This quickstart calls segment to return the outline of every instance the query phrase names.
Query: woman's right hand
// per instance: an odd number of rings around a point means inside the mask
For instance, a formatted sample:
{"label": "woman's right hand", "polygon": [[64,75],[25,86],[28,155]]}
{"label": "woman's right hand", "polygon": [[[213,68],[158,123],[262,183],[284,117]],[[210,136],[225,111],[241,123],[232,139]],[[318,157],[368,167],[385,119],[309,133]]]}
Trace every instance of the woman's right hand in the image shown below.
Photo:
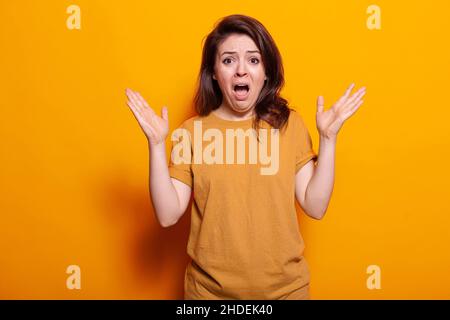
{"label": "woman's right hand", "polygon": [[164,106],[162,109],[162,117],[159,117],[138,92],[132,90],[127,88],[126,92],[128,99],[127,104],[130,108],[145,134],[148,140],[151,145],[157,145],[164,142],[169,132],[168,109]]}

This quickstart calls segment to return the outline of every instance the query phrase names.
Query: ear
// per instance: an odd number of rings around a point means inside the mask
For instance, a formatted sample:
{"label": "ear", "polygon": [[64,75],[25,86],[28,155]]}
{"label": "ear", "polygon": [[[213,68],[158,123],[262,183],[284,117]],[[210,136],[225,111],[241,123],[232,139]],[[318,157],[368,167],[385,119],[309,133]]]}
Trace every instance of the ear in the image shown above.
{"label": "ear", "polygon": [[215,76],[215,74],[213,74],[212,78],[215,80],[217,80]]}

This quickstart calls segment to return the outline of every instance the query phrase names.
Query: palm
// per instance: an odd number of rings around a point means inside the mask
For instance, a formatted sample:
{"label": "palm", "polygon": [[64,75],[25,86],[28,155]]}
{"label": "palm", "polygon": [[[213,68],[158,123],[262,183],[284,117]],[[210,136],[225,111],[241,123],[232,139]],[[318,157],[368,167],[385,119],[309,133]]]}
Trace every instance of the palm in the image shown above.
{"label": "palm", "polygon": [[162,107],[162,117],[159,117],[140,94],[130,89],[127,89],[126,92],[129,100],[127,102],[135,117],[138,121],[147,138],[152,145],[158,144],[164,142],[168,134],[169,130],[168,111],[166,107]]}
{"label": "palm", "polygon": [[331,108],[324,112],[324,100],[322,96],[319,96],[317,100],[317,107],[316,122],[317,128],[321,136],[328,138],[335,138],[343,124],[359,107],[363,102],[362,98],[365,93],[365,87],[363,87],[356,92],[350,97],[349,96],[355,84],[351,84],[348,88],[345,93]]}

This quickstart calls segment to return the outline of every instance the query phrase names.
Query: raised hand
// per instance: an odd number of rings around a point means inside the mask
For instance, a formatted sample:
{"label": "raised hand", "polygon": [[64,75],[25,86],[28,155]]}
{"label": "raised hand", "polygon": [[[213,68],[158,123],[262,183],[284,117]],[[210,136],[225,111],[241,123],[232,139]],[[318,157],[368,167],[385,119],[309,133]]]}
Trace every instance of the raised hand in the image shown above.
{"label": "raised hand", "polygon": [[130,108],[145,134],[148,140],[151,145],[156,145],[164,142],[169,132],[168,109],[164,106],[162,109],[162,117],[159,117],[138,92],[132,90],[127,88],[126,90],[126,94],[128,98],[127,104]]}
{"label": "raised hand", "polygon": [[331,139],[336,138],[339,131],[345,121],[352,115],[353,115],[363,102],[362,98],[366,92],[364,87],[361,88],[350,97],[349,96],[354,86],[353,82],[347,89],[343,96],[328,110],[324,112],[324,100],[323,96],[318,96],[317,103],[316,124],[320,135],[326,138]]}

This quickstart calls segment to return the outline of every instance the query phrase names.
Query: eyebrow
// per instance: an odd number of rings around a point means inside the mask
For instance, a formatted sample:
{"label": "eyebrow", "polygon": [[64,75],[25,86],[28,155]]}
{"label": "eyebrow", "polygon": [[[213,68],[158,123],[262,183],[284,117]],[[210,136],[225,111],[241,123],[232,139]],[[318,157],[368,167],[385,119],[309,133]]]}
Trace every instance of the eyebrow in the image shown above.
{"label": "eyebrow", "polygon": [[[222,53],[221,56],[225,54],[235,54],[238,52],[232,51],[226,51]],[[258,53],[260,54],[259,50],[249,50],[245,52],[249,53]]]}

